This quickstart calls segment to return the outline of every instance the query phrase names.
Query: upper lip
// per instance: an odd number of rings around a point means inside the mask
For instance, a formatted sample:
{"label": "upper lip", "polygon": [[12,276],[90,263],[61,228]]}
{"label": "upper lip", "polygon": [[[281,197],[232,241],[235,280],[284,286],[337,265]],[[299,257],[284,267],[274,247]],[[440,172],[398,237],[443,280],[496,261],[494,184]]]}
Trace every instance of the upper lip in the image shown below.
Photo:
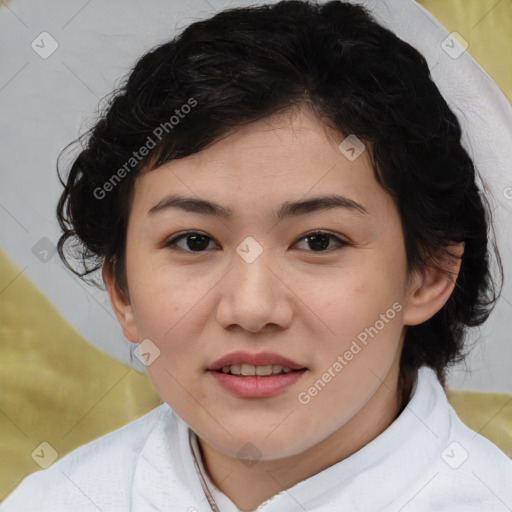
{"label": "upper lip", "polygon": [[279,365],[295,370],[299,370],[305,368],[304,366],[276,353],[270,352],[263,352],[252,354],[248,352],[241,351],[237,351],[226,355],[218,359],[209,366],[207,370],[219,370],[223,367],[238,364],[246,364],[256,366]]}

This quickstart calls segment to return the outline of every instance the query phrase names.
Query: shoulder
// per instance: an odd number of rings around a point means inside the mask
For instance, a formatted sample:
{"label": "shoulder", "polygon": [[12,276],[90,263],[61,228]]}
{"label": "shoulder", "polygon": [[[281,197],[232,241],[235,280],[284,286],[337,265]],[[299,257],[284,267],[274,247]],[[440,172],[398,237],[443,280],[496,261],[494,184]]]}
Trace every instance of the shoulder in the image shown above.
{"label": "shoulder", "polygon": [[448,401],[440,384],[432,379],[432,385],[436,397],[433,401],[432,417],[436,416],[442,423],[425,424],[426,427],[442,424],[445,428],[427,429],[426,435],[435,437],[431,459],[424,472],[408,494],[410,510],[447,512],[462,511],[466,512],[512,510],[512,460],[493,443],[468,427],[459,417]]}
{"label": "shoulder", "polygon": [[472,482],[473,485],[469,486],[468,492],[480,492],[482,496],[487,496],[492,499],[500,498],[512,509],[512,460],[497,446],[489,440],[466,426],[458,416],[452,406],[448,404],[451,427],[450,437],[441,455],[442,461],[456,481]]}
{"label": "shoulder", "polygon": [[429,470],[419,481],[411,503],[418,512],[435,510],[439,512],[472,512],[512,510],[512,460],[495,445],[466,426],[454,412],[450,412],[453,422],[450,436],[435,455]]}
{"label": "shoulder", "polygon": [[487,480],[491,486],[495,485],[499,488],[507,489],[510,498],[512,495],[512,459],[496,445],[488,439],[470,428],[461,420],[454,409],[446,399],[450,428],[450,438],[442,454],[442,459],[452,471],[463,469],[477,478],[481,479],[482,483]]}
{"label": "shoulder", "polygon": [[156,425],[165,420],[172,422],[176,415],[167,404],[163,404],[121,428],[103,436],[76,449],[45,470],[38,471],[26,477],[14,491],[0,506],[0,512],[48,511],[57,512],[66,510],[85,511],[102,509],[112,511],[127,510],[135,466],[138,458],[151,432]]}

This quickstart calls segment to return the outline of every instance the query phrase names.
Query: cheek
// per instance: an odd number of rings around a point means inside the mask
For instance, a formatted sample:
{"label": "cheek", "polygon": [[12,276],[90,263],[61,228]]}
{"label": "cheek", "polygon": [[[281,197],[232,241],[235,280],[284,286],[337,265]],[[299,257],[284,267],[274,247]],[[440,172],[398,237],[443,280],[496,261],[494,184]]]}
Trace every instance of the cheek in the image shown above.
{"label": "cheek", "polygon": [[[336,283],[331,283],[325,294],[319,294],[313,303],[320,314],[323,321],[329,328],[328,334],[316,347],[316,362],[313,374],[301,389],[304,401],[310,400],[310,404],[305,406],[310,412],[314,411],[333,427],[348,420],[370,398],[392,366],[397,361],[402,329],[401,315],[403,310],[400,279],[396,272],[391,274],[374,265],[375,270],[348,276]],[[338,411],[328,419],[320,412],[326,410]]]}
{"label": "cheek", "polygon": [[[392,307],[396,303],[401,304],[403,297],[403,284],[402,276],[393,268],[393,264],[389,265],[390,269],[386,272],[386,263],[381,260],[372,264],[366,264],[353,271],[331,276],[329,280],[324,280],[320,287],[317,282],[311,282],[311,288],[314,292],[307,295],[304,300],[319,316],[328,329],[328,338],[335,344],[341,342],[346,343],[353,339],[366,329],[378,322],[382,313],[386,316],[385,320],[386,332],[391,324],[398,324],[397,319],[399,306]],[[382,327],[380,321],[377,327]]]}
{"label": "cheek", "polygon": [[135,320],[139,329],[148,337],[154,336],[156,342],[165,343],[167,339],[177,339],[174,333],[183,329],[191,315],[195,316],[200,309],[201,300],[208,288],[209,279],[188,276],[187,273],[167,265],[156,268],[149,267],[137,275],[130,287],[133,299],[132,301]]}
{"label": "cheek", "polygon": [[148,374],[156,390],[162,399],[170,404],[183,417],[188,418],[187,411],[190,407],[191,394],[199,401],[203,401],[203,391],[197,383],[197,371],[201,369],[203,348],[198,345],[202,338],[201,333],[207,318],[205,294],[209,287],[206,279],[191,279],[168,268],[163,268],[158,271],[146,274],[146,278],[134,286],[134,317],[141,336],[149,339],[159,348],[159,357],[147,368]]}

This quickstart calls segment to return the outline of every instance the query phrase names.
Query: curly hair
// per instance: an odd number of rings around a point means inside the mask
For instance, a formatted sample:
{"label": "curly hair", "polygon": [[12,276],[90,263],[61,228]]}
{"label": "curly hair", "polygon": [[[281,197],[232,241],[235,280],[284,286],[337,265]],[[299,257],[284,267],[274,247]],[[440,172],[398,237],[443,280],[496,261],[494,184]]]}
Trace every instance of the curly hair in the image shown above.
{"label": "curly hair", "polygon": [[[127,221],[136,177],[169,162],[198,152],[241,125],[302,105],[310,105],[319,119],[342,135],[354,134],[367,144],[376,181],[393,197],[401,216],[409,275],[430,265],[440,266],[452,243],[465,242],[459,275],[450,298],[439,312],[420,325],[406,327],[400,375],[425,365],[434,369],[443,384],[448,366],[464,359],[466,327],[480,325],[487,319],[501,293],[490,272],[491,244],[496,256],[502,284],[503,269],[497,246],[488,236],[492,223],[488,201],[475,182],[476,172],[472,160],[461,144],[461,126],[431,78],[426,60],[417,50],[377,23],[365,8],[336,0],[319,4],[310,1],[286,0],[278,3],[225,10],[208,19],[192,23],[172,40],[154,48],[140,58],[121,85],[114,90],[95,125],[76,141],[82,144],[65,180],[58,174],[64,189],[56,211],[63,233],[58,243],[58,253],[68,268],[87,281],[104,264],[112,264],[119,287],[129,296],[124,264]],[[80,261],[79,270],[72,265],[74,258]]]}

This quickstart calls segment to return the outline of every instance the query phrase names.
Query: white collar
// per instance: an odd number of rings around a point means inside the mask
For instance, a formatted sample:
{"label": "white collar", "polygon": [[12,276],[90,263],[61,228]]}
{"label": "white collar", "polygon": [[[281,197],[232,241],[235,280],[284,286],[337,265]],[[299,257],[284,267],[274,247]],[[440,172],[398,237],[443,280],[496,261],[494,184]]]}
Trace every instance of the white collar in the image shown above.
{"label": "white collar", "polygon": [[[270,499],[261,509],[266,512],[301,511],[305,509],[328,510],[337,503],[356,510],[371,510],[396,500],[412,482],[425,472],[432,458],[438,456],[447,442],[450,430],[449,414],[436,414],[436,407],[447,407],[446,395],[433,370],[423,366],[418,372],[417,380],[409,403],[401,414],[386,430],[356,453]],[[167,404],[163,404],[158,417],[137,461],[135,469],[132,496],[133,511],[158,510],[182,510],[185,503],[198,512],[212,512],[196,472],[189,442],[189,427]],[[400,470],[400,478],[396,478],[396,471]]]}

